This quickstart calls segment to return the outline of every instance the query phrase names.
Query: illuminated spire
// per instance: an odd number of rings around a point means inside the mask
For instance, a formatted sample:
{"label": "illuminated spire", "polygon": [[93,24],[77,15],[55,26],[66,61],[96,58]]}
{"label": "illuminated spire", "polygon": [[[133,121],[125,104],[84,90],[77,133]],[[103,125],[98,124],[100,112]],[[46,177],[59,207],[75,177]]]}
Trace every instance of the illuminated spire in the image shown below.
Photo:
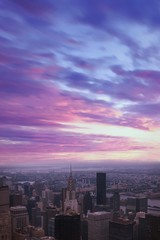
{"label": "illuminated spire", "polygon": [[68,183],[67,190],[70,191],[70,192],[75,190],[75,184],[74,180],[72,176],[72,166],[70,163],[70,175],[68,179]]}

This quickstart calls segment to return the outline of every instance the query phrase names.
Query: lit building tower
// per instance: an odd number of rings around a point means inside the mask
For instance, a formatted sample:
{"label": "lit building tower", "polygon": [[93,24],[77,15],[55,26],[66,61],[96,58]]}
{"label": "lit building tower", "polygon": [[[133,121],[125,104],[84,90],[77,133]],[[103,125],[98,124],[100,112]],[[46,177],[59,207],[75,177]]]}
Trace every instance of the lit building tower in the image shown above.
{"label": "lit building tower", "polygon": [[3,239],[7,240],[11,240],[11,221],[9,209],[9,187],[7,186],[1,186],[0,189],[0,240]]}
{"label": "lit building tower", "polygon": [[70,199],[74,199],[75,197],[75,182],[72,176],[72,169],[70,166],[70,175],[68,179],[67,192],[68,197],[67,195],[67,197]]}
{"label": "lit building tower", "polygon": [[78,202],[76,198],[75,185],[75,181],[72,176],[72,169],[70,166],[70,175],[68,179],[68,182],[66,194],[66,198],[64,204],[64,213],[66,213],[67,209],[70,209],[76,212],[77,214],[78,212]]}
{"label": "lit building tower", "polygon": [[106,173],[100,172],[98,173],[97,174],[96,179],[97,195],[97,205],[106,205]]}

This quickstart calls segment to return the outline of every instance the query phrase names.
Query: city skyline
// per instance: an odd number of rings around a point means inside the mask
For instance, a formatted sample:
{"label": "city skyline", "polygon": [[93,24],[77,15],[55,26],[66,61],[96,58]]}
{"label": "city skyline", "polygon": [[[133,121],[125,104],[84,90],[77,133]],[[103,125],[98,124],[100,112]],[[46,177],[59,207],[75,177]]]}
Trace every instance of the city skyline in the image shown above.
{"label": "city skyline", "polygon": [[34,1],[6,0],[0,2],[0,69],[1,73],[0,88],[0,166],[29,165],[42,165],[78,163],[130,163],[134,164],[141,163],[158,163],[160,159],[159,147],[160,141],[160,125],[159,121],[160,109],[160,73],[159,66],[160,58],[159,35],[160,10],[158,0],[152,1],[135,0],[130,2],[125,0],[118,1],[114,0],[74,0],[62,1],[42,0]]}

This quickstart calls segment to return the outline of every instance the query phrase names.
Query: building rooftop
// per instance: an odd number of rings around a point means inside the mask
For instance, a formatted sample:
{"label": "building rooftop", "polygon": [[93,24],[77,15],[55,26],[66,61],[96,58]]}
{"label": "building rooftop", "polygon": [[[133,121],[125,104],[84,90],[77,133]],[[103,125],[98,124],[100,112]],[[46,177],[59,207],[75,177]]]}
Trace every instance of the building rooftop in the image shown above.
{"label": "building rooftop", "polygon": [[118,223],[121,224],[125,225],[134,224],[135,222],[131,220],[130,220],[127,218],[113,218],[110,222]]}
{"label": "building rooftop", "polygon": [[11,207],[10,210],[23,210],[21,209],[26,210],[26,207],[24,206],[13,206],[15,207]]}

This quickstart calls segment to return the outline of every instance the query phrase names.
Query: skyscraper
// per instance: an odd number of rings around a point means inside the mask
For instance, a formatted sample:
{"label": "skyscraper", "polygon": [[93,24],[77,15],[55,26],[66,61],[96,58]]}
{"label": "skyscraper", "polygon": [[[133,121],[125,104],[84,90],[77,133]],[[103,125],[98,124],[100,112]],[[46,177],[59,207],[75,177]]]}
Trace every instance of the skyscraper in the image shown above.
{"label": "skyscraper", "polygon": [[7,186],[1,186],[0,189],[0,212],[5,212],[9,211],[9,187]]}
{"label": "skyscraper", "polygon": [[88,211],[92,211],[92,204],[93,206],[92,202],[92,198],[90,194],[90,192],[86,192],[84,196],[83,203],[83,212],[86,216]]}
{"label": "skyscraper", "polygon": [[98,172],[100,173],[97,173],[96,179],[97,195],[97,205],[106,205],[106,173]]}
{"label": "skyscraper", "polygon": [[40,208],[36,207],[34,209],[33,207],[31,211],[32,219],[31,217],[32,221],[31,219],[31,224],[36,227],[41,227],[41,212]]}
{"label": "skyscraper", "polygon": [[62,194],[61,192],[62,196],[62,211],[64,211],[64,204],[66,197],[67,188],[62,188]]}
{"label": "skyscraper", "polygon": [[11,240],[11,220],[10,213],[8,212],[0,212],[0,240],[4,239],[7,240]]}
{"label": "skyscraper", "polygon": [[75,183],[75,182],[72,176],[72,169],[70,169],[70,175],[68,179],[68,182],[66,194],[66,198],[64,204],[64,212],[65,214],[68,208],[69,210],[69,208],[73,210],[77,213],[78,213],[78,202],[76,198]]}
{"label": "skyscraper", "polygon": [[35,208],[36,206],[36,201],[34,197],[33,197],[29,199],[27,203],[27,208],[29,216],[29,220],[31,223],[32,219],[32,208]]}
{"label": "skyscraper", "polygon": [[22,194],[18,193],[14,193],[10,194],[10,207],[17,206],[23,205],[22,204]]}
{"label": "skyscraper", "polygon": [[134,238],[134,226],[135,222],[127,220],[128,219],[117,219],[114,221],[110,221],[109,224],[109,240],[133,240]]}
{"label": "skyscraper", "polygon": [[138,233],[139,240],[143,239],[148,240],[159,240],[160,238],[160,216],[159,214],[157,215],[147,214],[146,213],[145,218],[140,218],[138,229],[139,230]]}
{"label": "skyscraper", "polygon": [[48,222],[48,234],[49,236],[53,236],[54,238],[55,234],[55,217],[51,218]]}
{"label": "skyscraper", "polygon": [[88,240],[88,218],[85,218],[81,219],[81,236],[82,240]]}
{"label": "skyscraper", "polygon": [[52,207],[47,207],[46,210],[46,217],[45,221],[46,227],[45,231],[46,235],[49,235],[48,230],[49,223],[50,219],[54,218],[56,215],[58,213],[56,208]]}
{"label": "skyscraper", "polygon": [[17,229],[15,228],[20,228],[20,229],[27,226],[28,224],[29,226],[29,220],[28,213],[26,207],[22,206],[18,206],[16,207],[12,207],[10,208],[11,214],[11,219],[12,229],[12,233]]}
{"label": "skyscraper", "polygon": [[55,220],[55,238],[58,240],[80,240],[80,215],[78,214],[75,214],[71,215],[56,215]]}
{"label": "skyscraper", "polygon": [[88,240],[104,240],[108,239],[109,233],[109,221],[111,217],[111,213],[101,211],[103,212],[99,212],[89,213],[88,216]]}
{"label": "skyscraper", "polygon": [[9,190],[8,186],[1,186],[0,189],[0,239],[10,240],[11,238],[11,219],[9,209]]}
{"label": "skyscraper", "polygon": [[120,197],[119,192],[117,189],[115,192],[114,190],[113,199],[113,210],[114,212],[118,212],[120,209]]}

